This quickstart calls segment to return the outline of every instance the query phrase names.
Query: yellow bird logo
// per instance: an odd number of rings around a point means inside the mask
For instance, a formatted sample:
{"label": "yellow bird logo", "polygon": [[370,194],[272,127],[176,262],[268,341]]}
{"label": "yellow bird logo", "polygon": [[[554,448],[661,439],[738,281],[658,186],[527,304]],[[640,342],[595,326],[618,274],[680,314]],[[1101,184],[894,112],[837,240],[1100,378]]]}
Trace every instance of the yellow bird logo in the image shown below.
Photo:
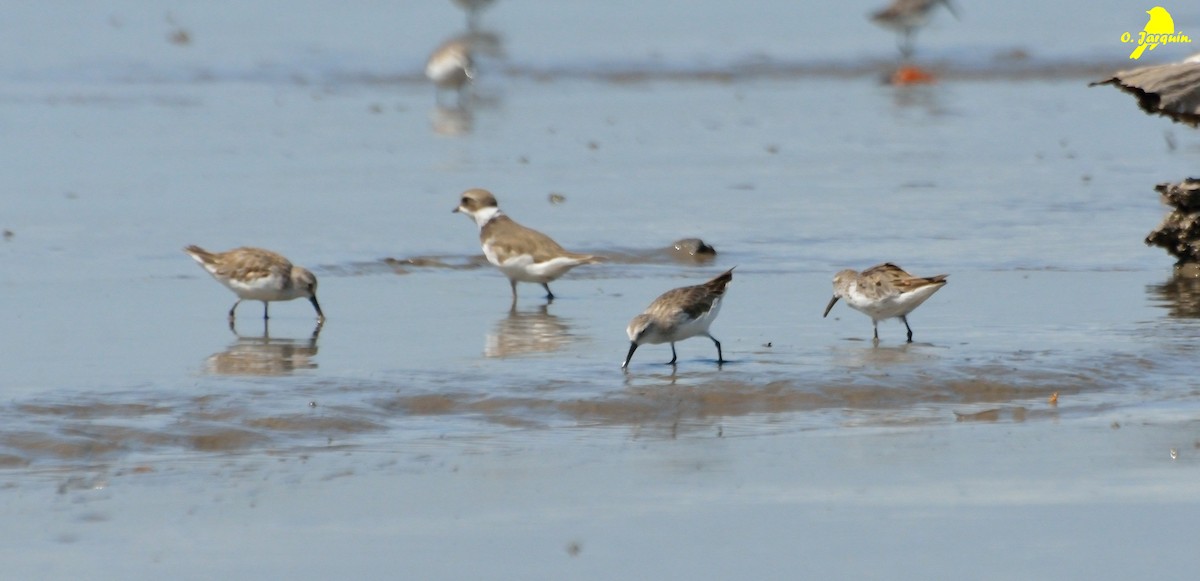
{"label": "yellow bird logo", "polygon": [[1158,35],[1175,35],[1175,29],[1173,19],[1166,9],[1160,6],[1156,6],[1146,12],[1150,17],[1138,39],[1138,45],[1130,55],[1130,59],[1136,60],[1140,58],[1146,49],[1154,50],[1160,44]]}

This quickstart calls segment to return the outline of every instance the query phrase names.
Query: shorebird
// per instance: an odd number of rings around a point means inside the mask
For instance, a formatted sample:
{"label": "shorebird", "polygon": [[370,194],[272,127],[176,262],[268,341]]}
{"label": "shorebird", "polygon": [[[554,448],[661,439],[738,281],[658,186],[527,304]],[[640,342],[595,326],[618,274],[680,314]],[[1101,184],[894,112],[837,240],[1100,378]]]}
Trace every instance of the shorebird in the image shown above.
{"label": "shorebird", "polygon": [[287,301],[302,297],[308,298],[316,311],[318,320],[323,323],[325,319],[316,297],[317,279],[309,270],[295,265],[281,255],[261,248],[243,247],[219,253],[209,252],[198,246],[192,245],[183,249],[218,281],[227,287],[239,297],[228,313],[229,322],[234,321],[236,308],[244,300],[258,300],[264,303],[263,319],[268,319],[268,303],[274,301]]}
{"label": "shorebird", "polygon": [[598,262],[596,256],[569,252],[545,234],[518,224],[501,211],[493,194],[484,189],[470,189],[461,194],[460,203],[452,212],[468,214],[479,227],[481,246],[487,260],[494,265],[509,279],[514,305],[517,298],[517,282],[540,283],[551,301],[555,298],[547,283],[557,279],[576,266]]}
{"label": "shorebird", "polygon": [[699,285],[677,288],[666,292],[654,300],[645,311],[632,319],[627,328],[627,332],[631,345],[622,367],[626,369],[634,353],[640,344],[660,344],[669,341],[672,351],[672,359],[668,364],[675,365],[677,360],[675,343],[694,336],[705,336],[712,340],[718,351],[718,364],[724,363],[720,342],[709,333],[708,329],[718,314],[727,285],[732,279],[732,268],[709,281]]}
{"label": "shorebird", "polygon": [[872,267],[860,273],[849,269],[838,272],[833,279],[834,293],[823,314],[825,318],[839,298],[844,298],[850,307],[871,317],[874,327],[874,341],[878,342],[878,321],[897,317],[906,325],[908,342],[912,343],[912,331],[905,317],[946,284],[946,274],[929,277],[914,277],[893,263],[884,263]]}
{"label": "shorebird", "polygon": [[439,105],[442,101],[442,94],[446,91],[455,91],[459,106],[464,105],[464,92],[468,83],[474,78],[474,63],[470,38],[455,37],[442,44],[432,53],[427,62],[425,74],[436,85],[436,99]]}
{"label": "shorebird", "polygon": [[932,17],[932,12],[938,4],[943,4],[957,19],[959,15],[949,0],[894,0],[890,5],[871,14],[871,21],[882,27],[897,31],[901,36],[898,44],[903,58],[910,58],[914,51],[913,43],[916,31],[926,25]]}

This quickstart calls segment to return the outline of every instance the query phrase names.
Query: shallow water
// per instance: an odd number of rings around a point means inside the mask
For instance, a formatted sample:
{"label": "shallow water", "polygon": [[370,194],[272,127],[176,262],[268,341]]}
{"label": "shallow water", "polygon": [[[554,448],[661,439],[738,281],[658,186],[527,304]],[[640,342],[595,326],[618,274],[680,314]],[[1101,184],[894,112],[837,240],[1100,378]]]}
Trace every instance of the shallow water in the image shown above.
{"label": "shallow water", "polygon": [[[152,576],[139,562],[188,563],[199,575],[266,570],[279,559],[242,553],[214,565],[190,541],[221,538],[248,508],[276,501],[247,547],[277,556],[340,536],[375,543],[409,541],[423,576],[458,577],[493,571],[561,578],[560,559],[592,563],[572,576],[612,578],[627,555],[650,560],[631,540],[663,510],[684,530],[762,530],[738,554],[709,551],[717,541],[688,534],[667,550],[695,571],[781,577],[744,557],[794,535],[839,549],[810,562],[828,576],[888,576],[888,569],[846,562],[855,529],[890,514],[943,546],[930,552],[966,566],[988,540],[954,536],[971,518],[996,519],[1000,530],[1019,534],[1044,506],[1074,519],[1110,500],[1115,520],[1145,502],[1195,510],[1194,420],[1200,398],[1193,376],[1200,298],[1192,281],[1174,281],[1168,255],[1141,242],[1165,212],[1151,187],[1194,170],[1200,137],[1138,111],[1129,97],[1109,88],[1086,88],[1095,71],[1124,66],[1100,29],[1135,26],[1140,11],[1089,8],[1045,45],[1010,39],[981,22],[1026,25],[976,6],[960,23],[941,17],[920,43],[947,78],[933,87],[881,86],[892,46],[854,12],[852,35],[838,36],[810,23],[789,35],[790,3],[763,3],[758,12],[699,7],[693,29],[668,28],[677,7],[658,5],[553,10],[501,2],[483,17],[502,36],[506,56],[484,61],[475,105],[468,111],[438,109],[418,70],[428,50],[461,27],[461,14],[441,4],[420,7],[427,26],[378,17],[395,6],[272,10],[271,3],[152,11],[131,3],[69,12],[23,6],[0,43],[22,42],[26,60],[0,68],[0,124],[11,143],[4,156],[9,194],[0,198],[1,291],[9,308],[0,412],[3,512],[18,519],[5,561],[37,577],[83,570],[107,545],[165,527],[151,508],[195,517],[113,577]],[[466,187],[490,188],[510,215],[573,248],[607,257],[554,283],[554,303],[528,284],[511,312],[507,280],[480,259],[475,226],[449,210]],[[276,304],[268,329],[248,302],[232,330],[223,316],[234,299],[180,251],[186,243],[221,249],[248,244],[277,250],[316,272],[328,323],[318,328],[306,302]],[[713,331],[731,362],[719,367],[707,339],[682,342],[674,369],[666,346],[644,346],[622,374],[626,322],[663,290],[702,281],[736,264],[734,282]],[[883,322],[875,347],[869,319],[841,305],[822,320],[833,271],[887,260],[924,275],[950,273],[950,283],[910,317],[917,343],[905,344],[902,324]],[[562,41],[576,26],[628,16],[623,42]],[[494,550],[518,512],[532,521],[511,538],[549,551],[517,564]],[[97,51],[79,55],[28,36],[40,28],[89,38]],[[720,252],[714,261],[682,261],[668,247],[685,237],[701,237]],[[336,571],[380,577],[383,560],[353,558],[361,548],[338,540],[329,554],[361,565]],[[339,514],[340,498],[387,497],[398,481],[421,497],[377,511],[360,499]],[[1171,518],[1137,518],[1159,532],[1130,547],[1154,555],[1176,532]],[[915,489],[972,498],[963,517]],[[846,536],[820,539],[787,521],[829,524]],[[985,559],[997,578],[1040,569]],[[1070,531],[1100,547],[1113,539],[1083,525]],[[448,563],[460,553],[484,556],[482,571]],[[905,554],[875,537],[875,563]],[[285,569],[316,579],[306,554]],[[955,463],[943,466],[921,441],[936,442]],[[473,532],[455,520],[463,514],[491,523]],[[320,510],[307,524],[288,514],[298,506]],[[1015,62],[997,58],[1016,46],[1032,54]],[[788,459],[822,469],[777,472]],[[194,40],[173,46],[166,38],[181,28]],[[905,577],[933,565],[906,558]],[[873,479],[892,492],[855,494]],[[1055,551],[1043,551],[1030,562],[1049,567]],[[66,546],[74,558],[46,558]],[[558,491],[540,505],[537,490]]]}

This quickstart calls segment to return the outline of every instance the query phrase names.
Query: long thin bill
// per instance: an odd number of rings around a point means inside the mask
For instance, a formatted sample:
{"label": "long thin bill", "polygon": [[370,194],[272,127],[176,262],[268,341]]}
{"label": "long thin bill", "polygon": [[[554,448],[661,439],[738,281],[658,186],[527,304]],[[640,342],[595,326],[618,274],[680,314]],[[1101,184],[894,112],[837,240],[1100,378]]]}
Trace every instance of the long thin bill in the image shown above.
{"label": "long thin bill", "polygon": [[823,317],[827,317],[828,314],[838,300],[840,298],[836,295],[834,295],[831,300],[828,304],[824,312]]}
{"label": "long thin bill", "polygon": [[318,316],[319,321],[320,320],[324,322],[325,318],[315,295],[310,297],[310,301],[314,307]]}
{"label": "long thin bill", "polygon": [[627,368],[632,356],[638,347],[638,344],[635,342],[631,342],[631,346],[627,354],[627,356],[622,366],[623,369]]}

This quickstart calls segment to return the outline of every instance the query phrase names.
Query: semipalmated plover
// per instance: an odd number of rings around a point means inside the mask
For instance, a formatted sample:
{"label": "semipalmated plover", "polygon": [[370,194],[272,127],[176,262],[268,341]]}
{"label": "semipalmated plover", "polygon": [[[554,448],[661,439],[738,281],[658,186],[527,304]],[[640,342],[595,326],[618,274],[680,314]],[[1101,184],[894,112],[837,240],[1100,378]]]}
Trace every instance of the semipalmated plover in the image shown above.
{"label": "semipalmated plover", "polygon": [[264,303],[264,319],[268,319],[268,303],[272,301],[287,301],[302,297],[308,298],[316,311],[319,321],[323,323],[325,319],[316,297],[317,279],[311,272],[304,268],[294,265],[282,255],[261,248],[243,247],[219,253],[210,252],[192,244],[183,249],[218,281],[234,292],[239,298],[227,314],[231,323],[235,318],[235,310],[242,300],[258,300]]}
{"label": "semipalmated plover", "polygon": [[899,48],[904,58],[910,58],[914,51],[913,42],[916,31],[927,24],[931,18],[933,9],[939,4],[944,5],[957,19],[959,15],[949,0],[894,0],[890,5],[871,14],[871,20],[878,25],[898,32],[901,36],[899,43]]}
{"label": "semipalmated plover", "polygon": [[891,262],[871,267],[861,273],[849,269],[838,272],[833,279],[834,293],[822,316],[826,317],[839,298],[844,298],[849,306],[871,317],[874,327],[874,341],[878,341],[878,321],[898,317],[906,325],[908,342],[912,343],[912,331],[905,317],[946,284],[946,274],[929,277],[915,277]]}
{"label": "semipalmated plover", "polygon": [[495,197],[488,191],[481,189],[471,189],[462,193],[460,203],[453,211],[468,214],[479,227],[481,246],[487,260],[498,268],[510,281],[514,304],[517,297],[517,282],[539,283],[546,289],[548,299],[553,300],[554,296],[547,284],[579,265],[598,262],[598,257],[567,251],[545,234],[525,227],[513,221],[499,209]]}
{"label": "semipalmated plover", "polygon": [[622,368],[627,368],[633,354],[641,344],[658,344],[670,342],[672,350],[672,360],[667,364],[674,365],[677,359],[674,343],[695,336],[706,336],[714,342],[718,352],[718,364],[724,363],[720,342],[707,331],[718,314],[727,285],[732,279],[733,268],[703,284],[670,290],[655,299],[643,313],[633,318],[626,330],[631,344]]}

